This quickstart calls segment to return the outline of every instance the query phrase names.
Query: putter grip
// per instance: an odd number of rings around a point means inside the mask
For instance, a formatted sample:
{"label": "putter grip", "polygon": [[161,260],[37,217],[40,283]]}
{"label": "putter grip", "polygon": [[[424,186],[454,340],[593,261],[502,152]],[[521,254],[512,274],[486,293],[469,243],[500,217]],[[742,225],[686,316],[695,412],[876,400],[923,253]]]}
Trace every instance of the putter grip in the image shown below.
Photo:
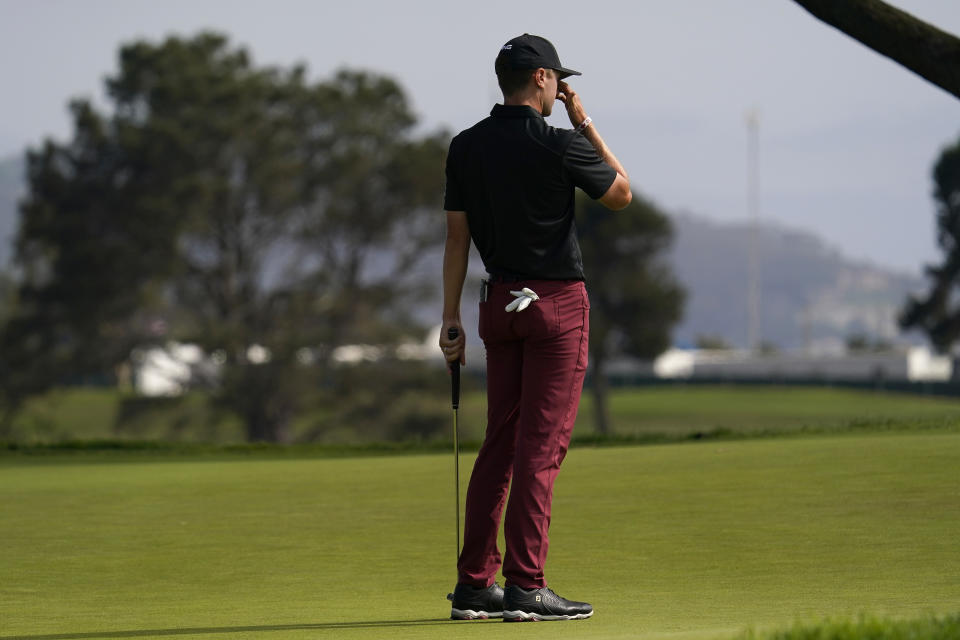
{"label": "putter grip", "polygon": [[[451,374],[452,408],[456,410],[459,406],[460,392],[460,364],[458,360],[453,362],[448,362]],[[457,338],[459,334],[457,327],[450,327],[448,330],[448,339],[453,340]]]}

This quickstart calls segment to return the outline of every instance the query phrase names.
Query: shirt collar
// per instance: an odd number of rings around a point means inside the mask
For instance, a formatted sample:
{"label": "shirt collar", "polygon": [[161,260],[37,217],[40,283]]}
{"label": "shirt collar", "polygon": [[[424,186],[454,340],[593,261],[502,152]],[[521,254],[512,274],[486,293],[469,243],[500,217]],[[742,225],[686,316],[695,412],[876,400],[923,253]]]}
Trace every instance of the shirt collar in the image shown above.
{"label": "shirt collar", "polygon": [[491,116],[495,117],[512,118],[538,118],[543,119],[542,114],[538,112],[533,108],[527,105],[511,105],[495,104],[491,112]]}

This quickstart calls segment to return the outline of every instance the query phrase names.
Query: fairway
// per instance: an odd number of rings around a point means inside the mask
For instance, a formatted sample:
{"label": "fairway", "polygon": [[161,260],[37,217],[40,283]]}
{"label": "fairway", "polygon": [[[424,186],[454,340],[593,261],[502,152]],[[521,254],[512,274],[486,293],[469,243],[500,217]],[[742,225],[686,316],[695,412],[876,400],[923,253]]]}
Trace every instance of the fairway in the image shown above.
{"label": "fairway", "polygon": [[[788,625],[795,620],[864,613],[897,616],[956,612],[960,601],[960,434],[939,432],[881,433],[571,450],[557,485],[547,578],[559,594],[591,601],[597,612],[591,621],[526,625],[450,622],[446,595],[454,583],[452,464],[449,455],[316,459],[170,458],[127,463],[100,458],[0,458],[0,639],[173,638],[729,638],[745,628]],[[464,489],[471,457],[463,456]]]}
{"label": "fairway", "polygon": [[[611,389],[609,400],[612,435],[649,442],[682,440],[701,435],[752,436],[794,433],[821,433],[847,430],[863,426],[871,430],[887,427],[898,429],[932,426],[939,428],[955,428],[960,422],[960,399],[949,397],[838,388],[764,385],[675,385]],[[486,423],[486,401],[482,392],[467,395],[461,406],[463,439],[470,442],[481,442]],[[593,394],[585,391],[580,404],[575,433],[576,438],[589,438],[596,433]]]}
{"label": "fairway", "polygon": [[[613,435],[647,441],[685,440],[697,434],[719,433],[740,435],[779,434],[797,432],[831,432],[865,424],[872,430],[884,425],[900,429],[921,425],[942,427],[960,425],[960,398],[822,387],[727,385],[678,385],[612,389],[609,400]],[[16,419],[9,440],[24,444],[103,440],[223,444],[245,442],[242,426],[235,417],[223,416],[213,420],[204,396],[197,394],[161,401],[133,427],[118,428],[116,422],[123,400],[131,398],[113,390],[84,388],[59,389],[32,400]],[[461,406],[461,442],[470,447],[481,442],[486,425],[486,400],[484,392],[465,393]],[[574,437],[595,436],[595,419],[592,393],[583,393]],[[353,430],[335,429],[330,433],[316,440],[321,444],[371,444],[371,438]],[[300,437],[323,422],[323,415],[303,415],[293,427]],[[433,406],[446,418],[449,411],[449,397],[445,378]],[[449,440],[449,431],[445,428],[438,437]]]}

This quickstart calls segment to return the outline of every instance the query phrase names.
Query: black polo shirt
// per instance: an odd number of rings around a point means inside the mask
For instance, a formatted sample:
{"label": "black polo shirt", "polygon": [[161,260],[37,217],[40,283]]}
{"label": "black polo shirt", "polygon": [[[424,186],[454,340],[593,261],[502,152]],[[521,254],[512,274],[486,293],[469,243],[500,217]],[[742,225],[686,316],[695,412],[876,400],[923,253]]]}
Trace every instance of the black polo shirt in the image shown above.
{"label": "black polo shirt", "polygon": [[555,128],[547,124],[541,114],[529,106],[507,106],[496,104],[489,117],[462,132],[451,141],[446,168],[445,210],[466,212],[471,235],[487,270],[490,274],[537,279],[585,279],[574,219],[574,187],[579,187],[593,199],[601,198],[615,180],[616,172],[600,158],[590,143],[575,130]]}

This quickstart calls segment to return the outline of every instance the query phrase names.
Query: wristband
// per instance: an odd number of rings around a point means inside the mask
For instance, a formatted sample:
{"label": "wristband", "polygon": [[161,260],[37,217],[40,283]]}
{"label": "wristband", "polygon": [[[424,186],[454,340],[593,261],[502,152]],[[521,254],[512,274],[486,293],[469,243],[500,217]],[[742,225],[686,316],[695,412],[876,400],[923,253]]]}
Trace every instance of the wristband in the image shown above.
{"label": "wristband", "polygon": [[577,134],[583,131],[592,124],[592,118],[588,116],[581,124],[577,126],[576,130]]}

